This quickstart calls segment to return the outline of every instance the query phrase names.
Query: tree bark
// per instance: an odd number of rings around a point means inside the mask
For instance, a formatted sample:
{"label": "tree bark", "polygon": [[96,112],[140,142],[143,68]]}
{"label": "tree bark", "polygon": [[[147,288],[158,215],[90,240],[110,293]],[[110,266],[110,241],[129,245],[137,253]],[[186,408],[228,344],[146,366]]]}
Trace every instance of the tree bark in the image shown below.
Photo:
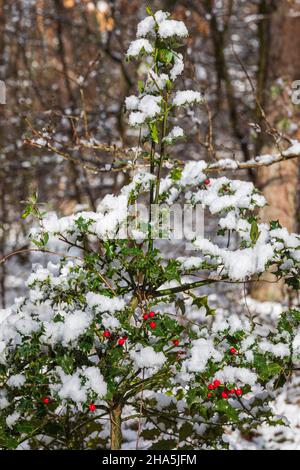
{"label": "tree bark", "polygon": [[122,439],[122,432],[121,428],[122,420],[121,416],[122,414],[122,406],[119,404],[113,407],[110,413],[110,421],[111,429],[110,433],[111,445],[111,450],[119,450],[121,449]]}
{"label": "tree bark", "polygon": [[[300,139],[300,133],[297,126],[290,126],[289,123],[296,123],[299,119],[299,107],[293,104],[290,95],[293,81],[300,79],[300,17],[290,12],[300,13],[300,5],[296,0],[286,1],[262,0],[261,5],[265,14],[264,25],[259,27],[260,45],[261,50],[259,56],[258,79],[258,98],[266,110],[266,114],[271,125],[282,131],[290,137],[296,139]],[[262,191],[267,200],[269,205],[262,209],[260,214],[263,221],[277,220],[291,231],[297,231],[298,227],[297,215],[298,209],[297,193],[299,178],[299,164],[297,160],[281,163],[268,167],[262,168],[258,170],[255,183]],[[271,300],[276,301],[281,300],[284,294],[283,283],[260,283],[254,284],[251,293],[253,297],[259,300]],[[275,153],[279,152],[274,142],[264,135],[258,139],[257,151],[261,154]],[[274,276],[267,274],[266,280],[271,281],[275,280]]]}

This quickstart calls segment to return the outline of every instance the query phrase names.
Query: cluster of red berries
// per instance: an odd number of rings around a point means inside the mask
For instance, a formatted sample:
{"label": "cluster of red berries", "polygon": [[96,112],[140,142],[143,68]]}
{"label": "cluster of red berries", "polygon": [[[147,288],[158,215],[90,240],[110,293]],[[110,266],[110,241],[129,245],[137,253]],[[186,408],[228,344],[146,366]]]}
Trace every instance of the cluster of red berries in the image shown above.
{"label": "cluster of red berries", "polygon": [[123,346],[125,342],[128,338],[125,334],[124,336],[118,339],[118,344],[119,346]]}
{"label": "cluster of red berries", "polygon": [[[118,345],[123,346],[125,342],[128,338],[125,334],[124,336],[118,339]],[[110,338],[111,334],[109,330],[106,330],[103,332],[103,336],[106,338]]]}
{"label": "cluster of red berries", "polygon": [[[152,311],[148,313],[144,313],[143,315],[143,319],[145,320],[149,320],[147,319],[155,317],[155,313],[156,312]],[[150,328],[155,329],[156,327],[156,322],[152,320],[149,324]]]}
{"label": "cluster of red berries", "polygon": [[[224,389],[223,389],[221,393],[221,397],[225,399],[229,398],[229,395],[235,395],[239,397],[242,396],[243,392],[241,388],[231,389],[230,390],[226,388]],[[221,386],[221,382],[219,380],[215,380],[207,386],[210,391],[207,395],[208,398],[212,398],[214,396],[213,395],[212,391],[220,387]]]}

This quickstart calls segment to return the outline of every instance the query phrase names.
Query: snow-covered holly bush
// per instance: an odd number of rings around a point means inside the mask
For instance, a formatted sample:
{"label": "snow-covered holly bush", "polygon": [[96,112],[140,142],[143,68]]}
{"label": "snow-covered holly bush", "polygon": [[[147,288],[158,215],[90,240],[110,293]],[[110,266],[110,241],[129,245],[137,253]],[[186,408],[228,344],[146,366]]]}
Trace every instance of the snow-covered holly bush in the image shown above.
{"label": "snow-covered holly bush", "polygon": [[[272,401],[276,392],[287,380],[299,359],[300,336],[299,331],[300,311],[293,309],[284,312],[275,327],[262,326],[252,318],[240,317],[233,311],[225,318],[214,311],[202,289],[213,288],[219,282],[241,283],[258,277],[271,266],[276,276],[285,278],[292,288],[299,289],[300,238],[275,223],[261,224],[255,214],[266,202],[250,182],[231,180],[226,177],[207,178],[209,168],[204,161],[188,161],[183,165],[171,159],[170,145],[185,134],[179,126],[169,126],[178,108],[201,104],[203,98],[199,92],[190,90],[174,91],[174,80],[184,71],[183,57],[176,49],[188,34],[184,23],[170,19],[170,14],[159,11],[155,14],[150,13],[138,26],[137,40],[130,44],[127,55],[129,59],[144,56],[145,81],[139,83],[139,95],[126,98],[129,124],[140,129],[140,141],[136,156],[149,163],[149,170],[139,171],[118,195],[107,195],[99,205],[97,212],[83,212],[59,219],[55,214],[41,214],[34,200],[26,209],[26,214],[32,213],[39,218],[39,228],[31,231],[32,240],[42,252],[46,245],[64,247],[66,252],[45,266],[36,265],[28,280],[28,295],[17,300],[0,320],[0,448],[19,448],[58,449],[119,448],[134,439],[140,447],[169,449],[227,448],[230,429],[238,429],[246,433],[255,429],[262,423],[284,423],[284,418],[272,415]],[[137,224],[128,238],[121,236],[130,214],[131,221],[136,218],[138,202],[163,205],[166,212],[175,203],[199,204],[220,219],[215,241],[195,236],[193,256],[171,257],[171,247],[154,239],[151,215]],[[230,250],[227,240],[229,234],[235,234],[237,247]]]}

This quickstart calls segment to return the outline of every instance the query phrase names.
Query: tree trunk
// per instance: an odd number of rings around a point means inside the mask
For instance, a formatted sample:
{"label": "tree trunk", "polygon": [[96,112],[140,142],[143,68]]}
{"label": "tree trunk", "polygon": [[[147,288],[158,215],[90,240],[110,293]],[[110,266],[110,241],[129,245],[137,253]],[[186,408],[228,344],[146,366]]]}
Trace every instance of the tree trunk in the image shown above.
{"label": "tree trunk", "polygon": [[110,415],[110,421],[111,429],[110,433],[111,443],[111,450],[119,450],[121,449],[122,439],[122,432],[121,428],[122,420],[121,416],[122,414],[122,409],[121,405],[117,405],[111,410]]}
{"label": "tree trunk", "polygon": [[[289,125],[299,122],[299,107],[293,104],[290,96],[293,81],[300,79],[300,17],[290,12],[300,13],[300,5],[296,0],[284,1],[261,0],[267,14],[264,21],[264,32],[260,26],[260,41],[267,41],[267,44],[261,42],[261,50],[258,74],[258,96],[264,106],[268,120],[272,125],[292,138],[299,139],[300,134],[296,125]],[[297,231],[297,191],[299,179],[299,166],[297,160],[294,160],[259,169],[256,178],[256,184],[262,191],[270,205],[262,209],[260,214],[263,221],[277,220],[291,231]],[[282,282],[277,283],[258,283],[252,287],[252,296],[259,300],[270,300],[277,301],[282,299],[284,292]],[[275,143],[263,136],[259,140],[257,150],[260,154],[278,153]],[[275,281],[274,276],[267,274],[266,281]],[[262,50],[266,55],[263,59]],[[264,70],[260,70],[263,64]]]}

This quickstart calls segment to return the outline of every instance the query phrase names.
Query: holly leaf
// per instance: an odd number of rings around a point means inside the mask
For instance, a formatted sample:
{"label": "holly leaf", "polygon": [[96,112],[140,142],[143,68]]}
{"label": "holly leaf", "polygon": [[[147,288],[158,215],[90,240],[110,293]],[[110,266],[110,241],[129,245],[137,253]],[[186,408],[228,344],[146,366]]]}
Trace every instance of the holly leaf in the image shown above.
{"label": "holly leaf", "polygon": [[257,220],[253,220],[251,224],[250,237],[251,240],[254,245],[257,241],[259,237],[261,232],[259,231],[257,222],[255,221]]}
{"label": "holly leaf", "polygon": [[213,315],[215,315],[215,309],[213,309],[209,306],[208,301],[208,296],[204,296],[196,298],[195,298],[192,305],[196,305],[199,309],[203,307],[205,307],[206,311],[206,316]]}
{"label": "holly leaf", "polygon": [[159,49],[158,54],[158,59],[161,63],[168,64],[172,61],[173,57],[173,52],[167,49]]}
{"label": "holly leaf", "polygon": [[151,125],[151,137],[153,142],[157,143],[159,142],[158,135],[158,131],[156,123],[152,124]]}

